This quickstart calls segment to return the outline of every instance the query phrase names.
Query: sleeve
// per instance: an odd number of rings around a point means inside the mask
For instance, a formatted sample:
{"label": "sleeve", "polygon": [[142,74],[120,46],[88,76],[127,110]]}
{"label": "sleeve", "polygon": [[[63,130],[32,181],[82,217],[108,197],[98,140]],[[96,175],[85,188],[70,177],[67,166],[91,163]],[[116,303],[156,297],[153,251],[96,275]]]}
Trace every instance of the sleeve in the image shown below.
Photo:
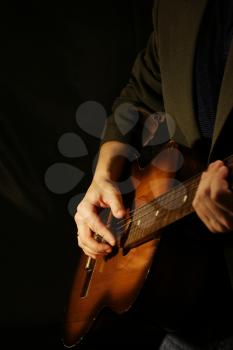
{"label": "sleeve", "polygon": [[163,112],[164,108],[162,92],[162,86],[159,63],[158,46],[156,22],[157,14],[157,9],[154,4],[153,31],[150,36],[146,48],[139,53],[134,63],[128,82],[114,102],[111,115],[108,118],[107,124],[101,144],[113,140],[129,144],[140,150],[141,144],[140,137],[143,126],[142,125],[147,117],[149,115],[156,112]]}

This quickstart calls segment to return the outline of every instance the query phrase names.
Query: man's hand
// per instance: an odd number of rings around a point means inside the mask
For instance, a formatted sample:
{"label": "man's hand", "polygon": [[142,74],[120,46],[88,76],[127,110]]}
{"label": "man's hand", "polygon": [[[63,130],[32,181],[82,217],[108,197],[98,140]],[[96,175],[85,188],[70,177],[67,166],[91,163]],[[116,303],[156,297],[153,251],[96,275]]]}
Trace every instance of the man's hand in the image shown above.
{"label": "man's hand", "polygon": [[233,194],[229,187],[227,180],[228,175],[229,171],[222,161],[218,160],[210,164],[207,171],[203,172],[195,197],[193,201],[193,206],[197,214],[211,232],[216,233],[224,233],[233,230]]}
{"label": "man's hand", "polygon": [[[102,177],[100,178],[95,178],[89,188],[84,198],[78,206],[75,218],[78,230],[78,244],[83,250],[85,254],[95,259],[97,257],[101,255],[105,255],[111,252],[112,248],[116,243],[113,235],[103,222],[102,222],[98,213],[100,208],[110,208],[113,215],[117,218],[122,218],[125,214],[125,209],[122,201],[122,197],[118,189],[114,183],[108,179]],[[94,237],[95,233],[102,237],[106,243],[98,243]]]}

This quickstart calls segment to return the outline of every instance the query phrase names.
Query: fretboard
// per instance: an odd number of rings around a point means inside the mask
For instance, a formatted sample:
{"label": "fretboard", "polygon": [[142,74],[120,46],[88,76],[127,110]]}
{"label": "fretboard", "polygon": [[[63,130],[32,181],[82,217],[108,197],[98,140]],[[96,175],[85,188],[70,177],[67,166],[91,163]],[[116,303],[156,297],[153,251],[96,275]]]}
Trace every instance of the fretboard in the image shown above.
{"label": "fretboard", "polygon": [[[155,238],[159,236],[158,233],[161,229],[177,221],[194,212],[192,204],[201,176],[201,173],[197,174],[197,175],[182,183],[176,184],[172,189],[156,198],[150,202],[132,211],[130,215],[130,226],[124,246],[126,248],[131,248]],[[224,162],[232,170],[233,162],[233,156],[229,156]]]}

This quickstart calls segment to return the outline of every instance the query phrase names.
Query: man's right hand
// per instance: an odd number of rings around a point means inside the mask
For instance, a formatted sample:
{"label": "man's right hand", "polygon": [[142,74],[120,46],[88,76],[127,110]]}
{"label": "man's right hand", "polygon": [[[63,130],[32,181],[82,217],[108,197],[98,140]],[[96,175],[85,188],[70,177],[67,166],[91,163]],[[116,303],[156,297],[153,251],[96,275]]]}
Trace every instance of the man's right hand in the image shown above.
{"label": "man's right hand", "polygon": [[[99,256],[109,254],[116,242],[114,235],[101,220],[99,214],[100,208],[110,208],[114,217],[119,218],[123,218],[126,213],[123,203],[121,194],[115,183],[107,178],[102,177],[96,178],[94,178],[85,196],[78,206],[75,219],[78,231],[78,244],[83,250],[85,254],[95,259]],[[96,242],[95,233],[102,237],[105,243]]]}

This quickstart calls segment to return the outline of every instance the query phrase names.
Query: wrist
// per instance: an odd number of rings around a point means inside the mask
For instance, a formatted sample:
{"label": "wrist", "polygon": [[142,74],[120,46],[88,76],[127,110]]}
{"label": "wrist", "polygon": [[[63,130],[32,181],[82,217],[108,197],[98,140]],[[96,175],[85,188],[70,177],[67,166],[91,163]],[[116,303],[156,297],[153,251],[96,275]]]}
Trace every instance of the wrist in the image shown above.
{"label": "wrist", "polygon": [[111,181],[117,181],[121,175],[126,162],[129,157],[129,146],[115,141],[111,141],[103,144],[100,150],[99,157],[95,171],[94,175],[93,180],[103,180],[103,179]]}

